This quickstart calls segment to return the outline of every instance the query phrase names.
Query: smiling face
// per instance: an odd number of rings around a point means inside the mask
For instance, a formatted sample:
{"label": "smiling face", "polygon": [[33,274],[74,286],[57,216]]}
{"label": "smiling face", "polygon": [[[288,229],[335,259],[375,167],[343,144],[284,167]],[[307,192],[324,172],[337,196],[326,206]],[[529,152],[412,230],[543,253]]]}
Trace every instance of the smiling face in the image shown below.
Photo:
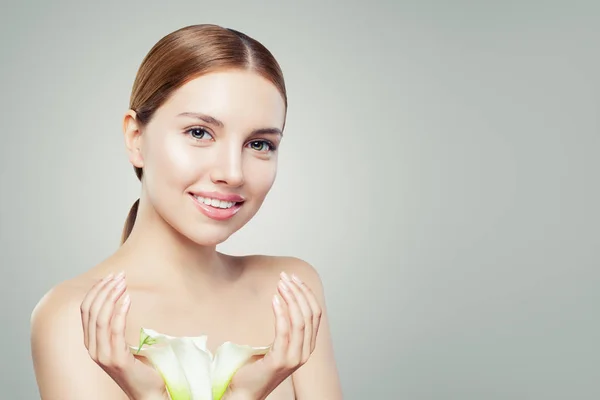
{"label": "smiling face", "polygon": [[249,221],[258,211],[275,180],[277,169],[277,154],[286,113],[284,101],[276,86],[253,71],[228,70],[204,75],[190,81],[175,91],[163,105],[157,109],[149,123],[140,131],[134,119],[126,117],[125,133],[130,160],[134,166],[143,168],[142,201],[148,202],[159,216],[180,233],[198,244],[215,245],[225,240]]}

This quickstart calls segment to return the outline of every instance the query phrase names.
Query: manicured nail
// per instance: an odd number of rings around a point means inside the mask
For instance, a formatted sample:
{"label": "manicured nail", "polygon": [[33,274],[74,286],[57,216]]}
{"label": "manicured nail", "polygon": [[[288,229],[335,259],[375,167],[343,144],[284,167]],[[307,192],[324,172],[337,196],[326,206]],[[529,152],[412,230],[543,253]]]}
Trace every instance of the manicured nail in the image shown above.
{"label": "manicured nail", "polygon": [[299,284],[300,284],[304,283],[302,281],[297,275],[293,274],[292,275],[292,279]]}
{"label": "manicured nail", "polygon": [[112,272],[110,273],[101,280],[104,282],[108,281],[113,277],[113,273]]}
{"label": "manicured nail", "polygon": [[279,296],[278,295],[274,295],[273,298],[273,302],[277,305],[279,306],[281,303],[279,299]]}
{"label": "manicured nail", "polygon": [[289,291],[290,290],[286,281],[280,280],[279,283],[279,287],[284,290],[287,291]]}
{"label": "manicured nail", "polygon": [[281,275],[281,277],[285,280],[289,282],[291,281],[290,277],[284,272],[282,270]]}
{"label": "manicured nail", "polygon": [[115,290],[117,290],[117,291],[123,288],[126,284],[125,280],[120,280],[118,284],[116,285]]}
{"label": "manicured nail", "polygon": [[125,297],[122,304],[122,309],[125,310],[129,304],[131,300],[128,292],[125,296]]}
{"label": "manicured nail", "polygon": [[124,271],[120,271],[114,278],[114,280],[119,280],[123,278],[125,274],[125,272]]}

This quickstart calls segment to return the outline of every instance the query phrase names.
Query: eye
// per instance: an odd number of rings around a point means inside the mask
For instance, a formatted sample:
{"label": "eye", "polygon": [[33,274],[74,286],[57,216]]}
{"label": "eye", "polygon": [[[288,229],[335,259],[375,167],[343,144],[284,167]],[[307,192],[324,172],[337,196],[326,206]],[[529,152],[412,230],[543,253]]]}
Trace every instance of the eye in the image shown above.
{"label": "eye", "polygon": [[272,143],[266,140],[257,140],[249,142],[250,147],[254,150],[261,152],[269,152],[274,151],[276,150],[276,146]]}
{"label": "eye", "polygon": [[204,128],[200,127],[194,127],[186,130],[185,133],[192,137],[193,139],[198,141],[201,140],[207,139],[206,135],[210,136],[212,139],[212,135]]}

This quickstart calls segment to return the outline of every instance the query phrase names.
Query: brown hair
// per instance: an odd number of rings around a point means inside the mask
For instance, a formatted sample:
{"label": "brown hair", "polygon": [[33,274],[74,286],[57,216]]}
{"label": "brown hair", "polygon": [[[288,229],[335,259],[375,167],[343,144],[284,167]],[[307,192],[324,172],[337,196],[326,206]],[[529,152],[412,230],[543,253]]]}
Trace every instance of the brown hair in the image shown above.
{"label": "brown hair", "polygon": [[[209,72],[234,68],[254,71],[273,83],[282,95],[287,111],[287,95],[283,76],[280,66],[269,50],[256,40],[239,31],[211,24],[199,24],[181,28],[163,37],[151,48],[139,67],[132,89],[129,108],[136,112],[139,126],[143,128],[151,119],[156,110],[165,102],[174,91],[189,81]],[[131,232],[136,219],[139,202],[138,198],[131,208],[125,223],[121,239],[121,244],[125,242]],[[134,167],[135,173],[141,182],[143,173],[141,168]]]}

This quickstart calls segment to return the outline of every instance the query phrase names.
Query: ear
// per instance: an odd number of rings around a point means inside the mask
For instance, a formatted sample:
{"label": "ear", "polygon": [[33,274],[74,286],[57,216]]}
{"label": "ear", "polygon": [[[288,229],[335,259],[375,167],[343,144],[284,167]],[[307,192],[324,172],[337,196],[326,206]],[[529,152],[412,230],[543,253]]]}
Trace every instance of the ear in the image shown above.
{"label": "ear", "polygon": [[142,140],[142,132],[136,117],[136,112],[130,109],[125,114],[123,124],[124,137],[129,160],[134,167],[143,168],[143,159],[141,150]]}

